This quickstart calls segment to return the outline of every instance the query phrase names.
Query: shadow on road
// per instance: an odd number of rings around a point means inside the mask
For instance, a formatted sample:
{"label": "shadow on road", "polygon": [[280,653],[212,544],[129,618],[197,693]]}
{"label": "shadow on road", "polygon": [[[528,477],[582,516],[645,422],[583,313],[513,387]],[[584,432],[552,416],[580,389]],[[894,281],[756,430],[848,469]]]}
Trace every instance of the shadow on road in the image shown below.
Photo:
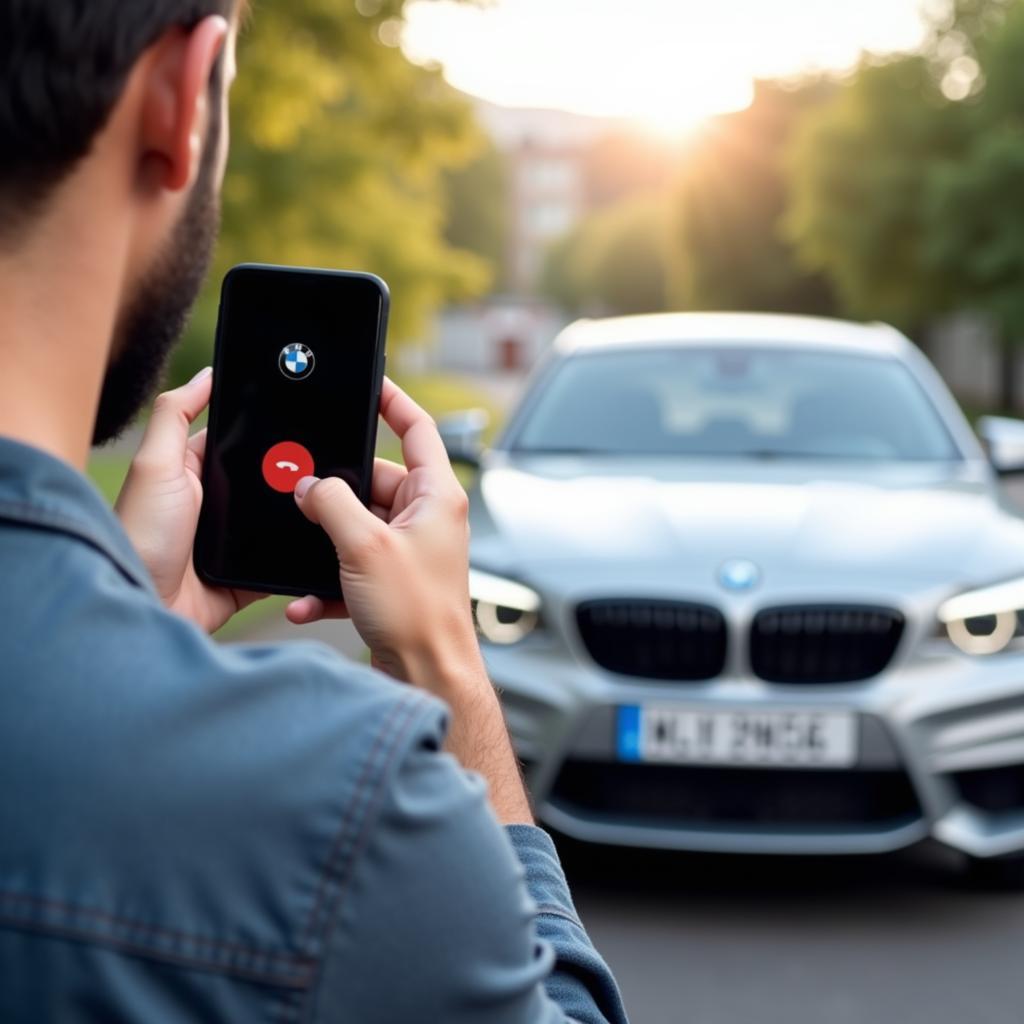
{"label": "shadow on road", "polygon": [[964,882],[956,856],[937,848],[922,847],[899,855],[865,858],[801,858],[714,856],[588,847],[560,837],[558,841],[584,922],[620,980],[634,1024],[928,1024],[1019,1024],[1024,1020],[1024,980],[1019,965],[1024,932],[1024,896],[977,889]]}
{"label": "shadow on road", "polygon": [[765,907],[783,903],[788,910],[799,904],[819,905],[823,901],[857,903],[909,899],[927,895],[979,894],[964,878],[959,857],[947,851],[925,846],[896,854],[868,857],[800,857],[717,855],[591,846],[557,835],[556,842],[576,891],[600,893],[604,897],[658,902],[683,901],[690,907],[706,904],[722,909],[736,902],[748,909],[753,901]]}

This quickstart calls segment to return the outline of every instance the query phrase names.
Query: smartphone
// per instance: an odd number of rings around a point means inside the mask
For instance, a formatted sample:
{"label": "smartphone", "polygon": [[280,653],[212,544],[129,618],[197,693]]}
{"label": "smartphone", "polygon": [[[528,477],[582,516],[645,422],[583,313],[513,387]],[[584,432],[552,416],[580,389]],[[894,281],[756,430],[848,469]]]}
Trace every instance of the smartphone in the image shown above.
{"label": "smartphone", "polygon": [[212,585],[287,595],[314,595],[333,600],[341,597],[337,554],[322,528],[309,522],[295,504],[294,488],[303,476],[339,477],[349,484],[365,504],[369,503],[385,357],[389,294],[386,283],[372,274],[244,264],[229,271],[222,288],[203,479],[204,497],[193,555],[199,578]]}

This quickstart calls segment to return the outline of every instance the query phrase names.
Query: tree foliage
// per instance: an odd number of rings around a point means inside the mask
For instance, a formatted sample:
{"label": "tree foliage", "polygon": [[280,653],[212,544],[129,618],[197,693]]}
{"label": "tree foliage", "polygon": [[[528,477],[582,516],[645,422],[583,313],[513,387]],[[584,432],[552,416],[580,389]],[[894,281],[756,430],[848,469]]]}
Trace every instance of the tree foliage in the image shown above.
{"label": "tree foliage", "polygon": [[954,0],[935,20],[929,40],[920,53],[863,64],[830,104],[807,119],[791,151],[789,231],[806,265],[824,272],[834,283],[846,310],[856,316],[885,318],[913,332],[947,310],[966,308],[987,312],[1008,336],[1024,337],[1024,306],[1020,286],[1024,269],[1024,203],[1020,199],[1024,172],[1024,4],[1019,0]]}
{"label": "tree foliage", "polygon": [[663,195],[656,193],[652,196],[631,197],[591,215],[549,252],[542,277],[542,287],[545,294],[569,311],[597,315],[647,313],[665,310],[667,300],[668,244],[666,212],[670,203]]}
{"label": "tree foliage", "polygon": [[787,197],[784,164],[784,151],[800,119],[823,102],[833,89],[829,82],[814,80],[798,84],[757,82],[754,101],[748,109],[710,121],[685,158],[679,179],[677,199],[672,297],[682,308],[825,313],[833,309],[831,293],[820,276],[800,268],[780,228]]}
{"label": "tree foliage", "polygon": [[545,292],[571,310],[631,313],[671,308],[827,312],[835,309],[831,292],[823,277],[800,267],[780,227],[787,199],[784,159],[785,148],[803,114],[821,104],[834,88],[826,81],[814,80],[801,83],[758,82],[753,104],[744,111],[713,119],[690,145],[668,152],[665,148],[635,151],[635,146],[617,145],[615,167],[630,166],[633,180],[650,183],[647,189],[592,215],[552,251],[545,270]]}
{"label": "tree foliage", "polygon": [[488,141],[479,154],[468,164],[448,170],[444,176],[446,219],[445,239],[454,248],[479,255],[492,269],[492,289],[501,290],[508,284],[508,253],[511,213],[509,169],[505,158],[493,142]]}
{"label": "tree foliage", "polygon": [[950,277],[926,259],[928,222],[927,179],[935,160],[954,156],[962,146],[962,129],[927,57],[913,54],[880,62],[865,62],[829,103],[809,114],[796,135],[790,155],[790,204],[786,228],[805,267],[826,275],[835,287],[845,313],[858,317],[883,319],[913,331],[950,300]]}
{"label": "tree foliage", "polygon": [[932,264],[951,279],[954,302],[989,313],[1009,337],[1024,341],[1024,5],[1017,5],[995,31],[990,30],[974,47],[985,85],[962,112],[967,127],[965,143],[955,159],[942,160],[932,169],[926,198],[929,223],[928,254]]}
{"label": "tree foliage", "polygon": [[223,196],[223,233],[211,286],[201,302],[178,368],[185,372],[208,357],[216,313],[216,285],[225,268],[239,261],[256,261],[372,270],[388,280],[393,292],[393,340],[409,338],[422,328],[426,314],[443,300],[477,293],[487,286],[490,272],[485,260],[446,243],[442,172],[471,159],[483,143],[466,102],[446,85],[438,70],[412,65],[397,46],[405,0],[359,0],[354,5],[333,0],[293,0],[288,4],[259,4],[239,46],[240,73],[232,94],[232,155]]}

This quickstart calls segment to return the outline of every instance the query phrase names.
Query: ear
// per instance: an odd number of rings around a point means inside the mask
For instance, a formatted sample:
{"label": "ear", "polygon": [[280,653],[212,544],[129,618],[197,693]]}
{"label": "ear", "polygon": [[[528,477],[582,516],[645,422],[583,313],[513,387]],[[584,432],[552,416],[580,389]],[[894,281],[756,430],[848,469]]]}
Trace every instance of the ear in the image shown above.
{"label": "ear", "polygon": [[220,16],[209,16],[190,30],[175,29],[168,32],[154,45],[145,75],[141,130],[142,158],[150,167],[155,160],[159,162],[162,188],[180,192],[190,186],[198,170],[209,119],[210,81],[217,60],[225,46],[230,31],[228,22]]}

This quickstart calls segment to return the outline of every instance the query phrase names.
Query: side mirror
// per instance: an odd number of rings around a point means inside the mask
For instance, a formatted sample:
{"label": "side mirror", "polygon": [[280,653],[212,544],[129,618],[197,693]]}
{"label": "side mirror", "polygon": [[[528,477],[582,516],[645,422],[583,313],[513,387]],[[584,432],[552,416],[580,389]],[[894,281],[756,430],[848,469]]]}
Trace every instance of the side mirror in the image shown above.
{"label": "side mirror", "polygon": [[999,476],[1024,475],[1024,421],[1002,417],[983,417],[978,422],[977,429],[992,464]]}
{"label": "side mirror", "polygon": [[484,409],[472,409],[445,416],[438,421],[438,428],[452,464],[459,464],[473,468],[479,468],[483,451],[483,436],[490,422],[490,416]]}

